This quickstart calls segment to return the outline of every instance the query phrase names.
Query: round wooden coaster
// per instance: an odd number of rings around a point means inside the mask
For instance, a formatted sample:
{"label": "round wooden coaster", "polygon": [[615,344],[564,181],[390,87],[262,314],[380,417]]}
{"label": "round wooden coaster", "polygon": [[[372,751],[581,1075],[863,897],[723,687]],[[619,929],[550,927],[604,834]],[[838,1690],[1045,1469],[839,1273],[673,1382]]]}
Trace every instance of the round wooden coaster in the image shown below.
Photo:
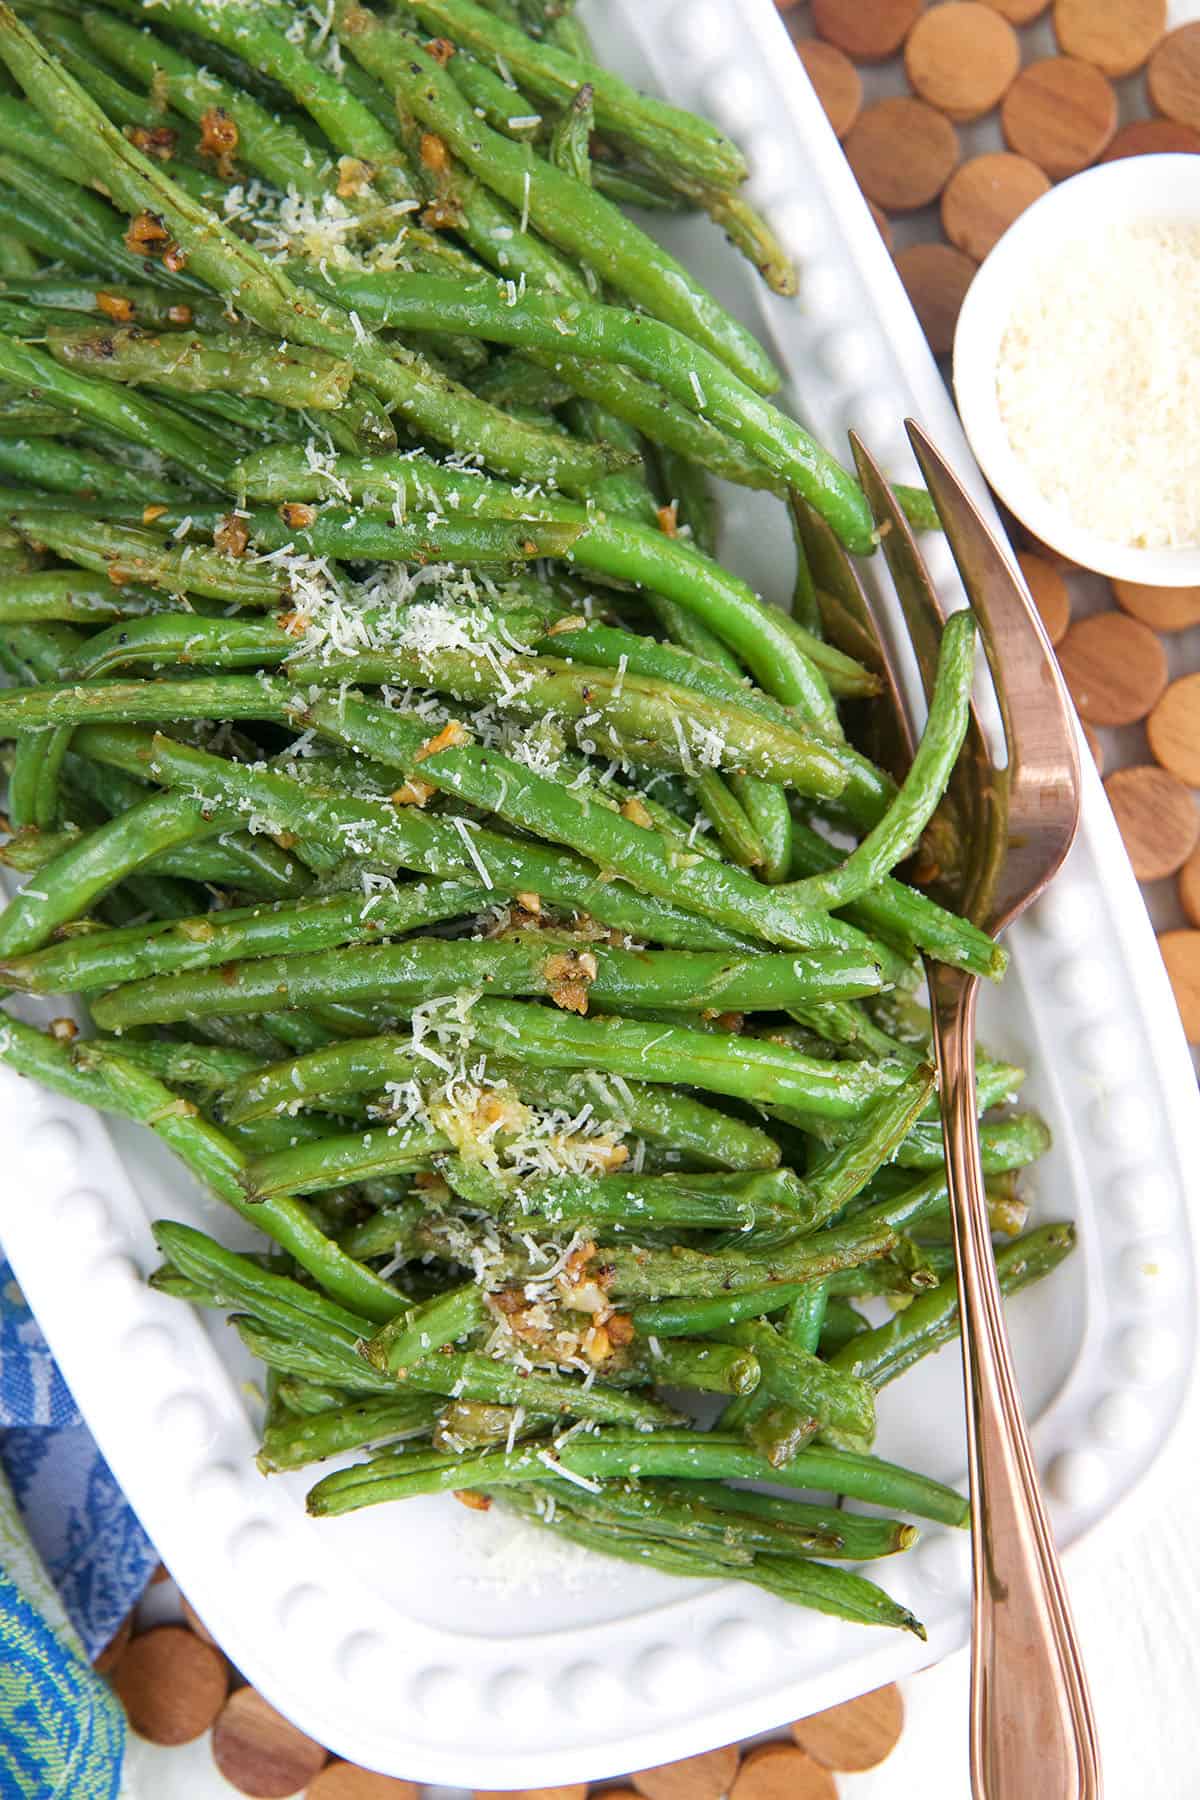
{"label": "round wooden coaster", "polygon": [[1167,0],[1054,0],[1054,28],[1059,47],[1066,54],[1092,64],[1112,79],[1132,73],[1146,62],[1162,38],[1166,27]]}
{"label": "round wooden coaster", "polygon": [[923,8],[924,0],[872,0],[869,5],[860,0],[812,0],[812,19],[814,28],[821,36],[856,60],[870,62],[884,61],[898,50]]}
{"label": "round wooden coaster", "polygon": [[585,1782],[558,1787],[527,1790],[474,1790],[474,1800],[586,1800],[588,1786]]}
{"label": "round wooden coaster", "polygon": [[952,244],[977,261],[982,261],[1016,218],[1035,200],[1048,191],[1051,184],[1044,172],[1028,159],[1007,151],[978,155],[957,167],[942,194],[941,215],[943,230]]}
{"label": "round wooden coaster", "polygon": [[954,120],[965,121],[977,118],[997,105],[1020,69],[1020,47],[1013,27],[993,10],[972,0],[946,0],[920,16],[906,39],[904,55],[906,73],[914,92]]}
{"label": "round wooden coaster", "polygon": [[345,1762],[335,1762],[327,1765],[306,1788],[304,1800],[417,1800],[421,1789],[411,1782],[378,1774]]}
{"label": "round wooden coaster", "polygon": [[635,1789],[649,1800],[718,1800],[730,1791],[738,1771],[739,1753],[737,1745],[729,1745],[709,1752],[634,1774],[631,1779]]}
{"label": "round wooden coaster", "polygon": [[896,1684],[890,1684],[856,1699],[794,1723],[791,1728],[794,1739],[807,1754],[830,1770],[857,1772],[873,1768],[884,1761],[898,1741],[903,1727],[904,1711],[902,1697]]}
{"label": "round wooden coaster", "polygon": [[1153,765],[1145,764],[1121,769],[1106,778],[1104,785],[1134,872],[1140,881],[1158,881],[1179,872],[1200,840],[1200,814],[1191,791],[1173,775]]}
{"label": "round wooden coaster", "polygon": [[896,266],[934,354],[943,354],[952,348],[955,327],[961,306],[976,270],[976,264],[959,250],[941,243],[923,243],[901,250],[896,257]]}
{"label": "round wooden coaster", "polygon": [[1112,590],[1119,606],[1127,613],[1159,632],[1176,632],[1200,623],[1200,587],[1153,587],[1114,579],[1111,583]]}
{"label": "round wooden coaster", "polygon": [[937,198],[959,159],[959,142],[954,127],[940,112],[921,101],[904,95],[879,101],[862,112],[844,140],[845,153],[864,193],[887,212],[904,212],[924,206]]}
{"label": "round wooden coaster", "polygon": [[134,1616],[131,1610],[119,1626],[108,1643],[98,1654],[93,1662],[93,1668],[97,1674],[106,1675],[113,1670],[123,1654],[132,1636]]}
{"label": "round wooden coaster", "polygon": [[1158,940],[1189,1045],[1200,1045],[1200,929],[1170,931],[1162,934]]}
{"label": "round wooden coaster", "polygon": [[1147,83],[1151,102],[1168,118],[1200,129],[1200,21],[1181,26],[1167,35],[1152,56],[1147,73]]}
{"label": "round wooden coaster", "polygon": [[1031,22],[1048,8],[1051,0],[984,0],[984,3],[1014,25],[1023,25]]}
{"label": "round wooden coaster", "polygon": [[848,57],[834,45],[815,38],[796,38],[796,49],[833,130],[839,139],[844,138],[861,110],[863,97],[862,82],[857,70]]}
{"label": "round wooden coaster", "polygon": [[1164,118],[1152,118],[1131,121],[1120,127],[1099,161],[1106,162],[1149,154],[1200,152],[1200,133],[1192,127]]}
{"label": "round wooden coaster", "polygon": [[1060,665],[1081,716],[1090,723],[1102,726],[1129,725],[1145,717],[1163,693],[1167,682],[1166,656],[1161,642],[1150,628],[1123,613],[1104,612],[1079,620],[1071,626],[1058,649]]}
{"label": "round wooden coaster", "polygon": [[1193,852],[1179,872],[1178,881],[1178,890],[1180,902],[1185,915],[1191,925],[1200,927],[1200,849]]}
{"label": "round wooden coaster", "polygon": [[1192,787],[1200,787],[1200,673],[1193,673],[1170,683],[1146,720],[1147,737],[1152,754],[1161,766]]}
{"label": "round wooden coaster", "polygon": [[239,1689],[229,1698],[214,1725],[212,1744],[214,1761],[224,1778],[240,1792],[259,1800],[284,1800],[302,1790],[317,1776],[329,1758],[326,1750],[280,1715],[252,1686]]}
{"label": "round wooden coaster", "polygon": [[1001,107],[1001,124],[1008,147],[1032,161],[1057,181],[1086,167],[1100,156],[1114,135],[1117,123],[1117,97],[1109,81],[1092,66],[1071,57],[1049,57],[1025,66],[1009,89]]}
{"label": "round wooden coaster", "polygon": [[133,1638],[116,1664],[111,1682],[135,1732],[157,1745],[176,1746],[191,1742],[210,1727],[225,1703],[228,1685],[226,1666],[221,1654],[184,1627],[164,1624]]}
{"label": "round wooden coaster", "polygon": [[837,1788],[831,1774],[799,1748],[775,1741],[752,1750],[743,1760],[731,1793],[731,1800],[838,1800]]}
{"label": "round wooden coaster", "polygon": [[1061,571],[1039,556],[1026,552],[1018,552],[1017,559],[1052,645],[1057,646],[1066,634],[1070,623],[1070,597],[1066,582]]}

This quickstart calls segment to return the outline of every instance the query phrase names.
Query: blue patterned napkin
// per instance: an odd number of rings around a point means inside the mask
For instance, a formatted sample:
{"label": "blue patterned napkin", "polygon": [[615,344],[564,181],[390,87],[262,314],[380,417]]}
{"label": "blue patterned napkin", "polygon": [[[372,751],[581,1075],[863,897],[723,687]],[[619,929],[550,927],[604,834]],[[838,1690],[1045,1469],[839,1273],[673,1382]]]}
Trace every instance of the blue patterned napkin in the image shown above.
{"label": "blue patterned napkin", "polygon": [[0,1800],[110,1800],[119,1790],[124,1728],[120,1707],[89,1666],[134,1605],[156,1563],[156,1555],[84,1425],[7,1263],[0,1256]]}

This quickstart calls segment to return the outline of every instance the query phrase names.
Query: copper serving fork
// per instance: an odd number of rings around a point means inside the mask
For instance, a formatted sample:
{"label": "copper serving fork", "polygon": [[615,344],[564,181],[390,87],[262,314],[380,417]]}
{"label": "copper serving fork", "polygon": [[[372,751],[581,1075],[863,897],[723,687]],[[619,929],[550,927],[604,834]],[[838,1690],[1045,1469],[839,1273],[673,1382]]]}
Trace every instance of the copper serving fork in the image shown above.
{"label": "copper serving fork", "polygon": [[[972,1515],[973,1589],[970,1751],[972,1788],[977,1800],[1098,1800],[1101,1787],[1097,1741],[1087,1685],[1024,1418],[996,1281],[979,1147],[974,1082],[977,977],[926,959],[958,1274]],[[909,436],[979,623],[1007,746],[1007,765],[998,765],[975,713],[953,782],[926,836],[921,883],[935,897],[996,937],[1040,894],[1063,862],[1076,832],[1079,804],[1079,766],[1069,700],[1041,622],[980,514],[926,436],[909,421]],[[874,513],[928,700],[944,613],[904,516],[877,467],[852,435],[858,471]],[[818,527],[804,533],[832,637],[838,620],[856,637],[866,630],[874,638],[877,670],[895,715],[876,728],[877,749],[911,756],[912,730],[883,637],[849,566]]]}

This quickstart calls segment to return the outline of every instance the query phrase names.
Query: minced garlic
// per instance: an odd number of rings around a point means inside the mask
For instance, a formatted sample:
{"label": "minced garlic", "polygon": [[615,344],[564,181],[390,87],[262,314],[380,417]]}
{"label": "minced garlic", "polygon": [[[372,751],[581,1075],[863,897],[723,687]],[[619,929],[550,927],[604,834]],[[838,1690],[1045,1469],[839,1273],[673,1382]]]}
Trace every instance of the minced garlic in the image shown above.
{"label": "minced garlic", "polygon": [[1084,240],[1064,242],[1034,270],[1010,313],[995,373],[998,405],[1012,448],[1045,498],[1076,525],[1112,542],[1143,548],[1176,548],[1200,544],[1200,224],[1161,218],[1098,230]]}

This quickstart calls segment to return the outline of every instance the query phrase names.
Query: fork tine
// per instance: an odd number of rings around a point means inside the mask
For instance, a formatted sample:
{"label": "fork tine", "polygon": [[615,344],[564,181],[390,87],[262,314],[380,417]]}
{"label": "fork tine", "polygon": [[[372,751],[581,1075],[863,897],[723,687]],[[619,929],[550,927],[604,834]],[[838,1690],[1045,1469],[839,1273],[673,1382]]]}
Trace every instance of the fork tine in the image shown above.
{"label": "fork tine", "polygon": [[[1010,754],[1016,766],[1028,759],[1031,751],[1030,728],[1050,702],[1069,725],[1073,709],[1047,635],[1036,610],[1005,553],[954,473],[918,424],[907,419],[907,431],[973,607],[979,617],[984,647],[991,670]],[[1013,718],[1021,720],[1020,742]]]}
{"label": "fork tine", "polygon": [[816,587],[818,606],[826,636],[847,653],[860,659],[879,679],[882,691],[877,698],[859,703],[850,714],[861,728],[856,738],[878,764],[901,782],[910,765],[915,745],[891,654],[852,559],[824,519],[798,495],[791,495],[793,515]]}
{"label": "fork tine", "polygon": [[944,612],[921,558],[910,527],[880,469],[857,434],[851,430],[849,439],[859,478],[880,531],[880,542],[901,604],[927,703],[933,691]]}
{"label": "fork tine", "polygon": [[[1008,780],[995,768],[976,705],[972,700],[967,740],[940,810],[926,835],[927,860],[947,878],[964,913],[979,922],[1003,860]],[[852,431],[850,439],[859,475],[876,520],[880,522],[882,547],[908,627],[927,701],[932,690],[946,611],[929,576],[911,528],[885,478],[859,438]],[[965,885],[967,865],[973,865],[973,879]]]}

